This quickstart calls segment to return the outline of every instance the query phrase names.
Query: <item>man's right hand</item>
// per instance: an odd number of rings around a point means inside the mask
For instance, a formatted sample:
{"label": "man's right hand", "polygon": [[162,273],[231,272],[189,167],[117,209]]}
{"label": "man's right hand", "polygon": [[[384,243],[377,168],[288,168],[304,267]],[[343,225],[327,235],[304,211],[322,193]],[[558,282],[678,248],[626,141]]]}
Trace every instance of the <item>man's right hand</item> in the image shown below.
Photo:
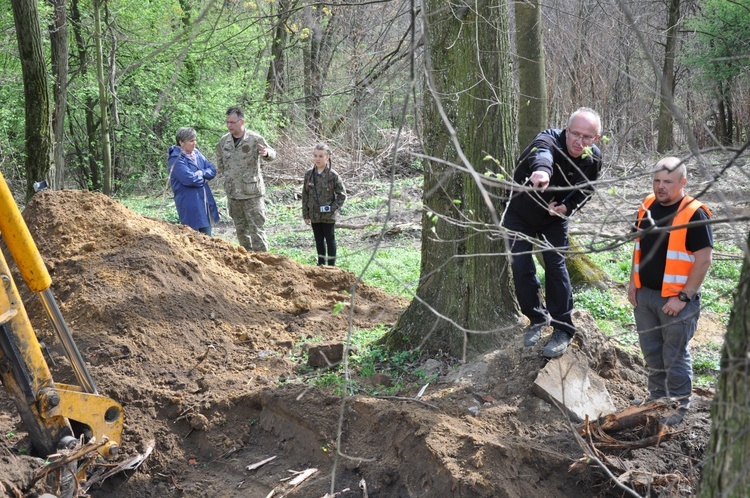
{"label": "man's right hand", "polygon": [[637,307],[637,297],[636,299],[637,292],[637,288],[632,278],[628,285],[628,299],[630,303],[633,307]]}
{"label": "man's right hand", "polygon": [[542,192],[549,186],[550,176],[546,171],[534,171],[531,175],[529,179],[535,189],[536,188],[541,189]]}

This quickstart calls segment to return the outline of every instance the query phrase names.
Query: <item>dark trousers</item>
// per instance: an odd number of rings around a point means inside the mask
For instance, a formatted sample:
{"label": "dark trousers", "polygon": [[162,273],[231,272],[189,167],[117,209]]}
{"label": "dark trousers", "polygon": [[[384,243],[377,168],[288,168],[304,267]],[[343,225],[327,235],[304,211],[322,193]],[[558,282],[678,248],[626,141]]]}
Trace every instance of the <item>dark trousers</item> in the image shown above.
{"label": "dark trousers", "polygon": [[196,230],[208,236],[211,236],[212,234],[212,226],[210,225],[206,227],[203,227],[199,228]]}
{"label": "dark trousers", "polygon": [[[510,231],[508,235],[509,239],[513,277],[516,294],[522,312],[533,324],[544,323],[550,316],[554,328],[573,335],[575,331],[571,317],[573,309],[572,289],[564,257],[558,250],[546,248],[567,249],[569,245],[568,238],[568,222],[560,217],[548,225],[532,226],[521,219],[514,213],[508,210],[503,223],[504,227]],[[546,307],[541,295],[541,284],[536,272],[533,254],[541,252],[544,263]]]}
{"label": "dark trousers", "polygon": [[331,266],[335,266],[337,248],[335,236],[335,223],[311,223],[315,239],[317,254],[317,265],[325,265],[326,263]]}

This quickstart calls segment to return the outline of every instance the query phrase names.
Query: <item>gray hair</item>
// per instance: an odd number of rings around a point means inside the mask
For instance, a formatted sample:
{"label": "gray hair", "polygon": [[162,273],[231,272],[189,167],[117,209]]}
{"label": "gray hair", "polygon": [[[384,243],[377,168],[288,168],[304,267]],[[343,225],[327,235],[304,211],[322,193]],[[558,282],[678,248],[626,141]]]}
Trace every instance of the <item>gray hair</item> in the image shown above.
{"label": "gray hair", "polygon": [[575,117],[580,114],[589,114],[595,118],[597,123],[597,135],[600,135],[602,130],[601,119],[600,115],[593,109],[588,107],[578,107],[570,116],[568,121],[567,126],[570,127]]}
{"label": "gray hair", "polygon": [[177,130],[175,138],[176,140],[176,145],[180,145],[183,141],[184,142],[197,138],[197,133],[195,129],[191,127],[182,127]]}
{"label": "gray hair", "polygon": [[684,161],[678,157],[672,156],[667,156],[658,161],[654,167],[653,173],[657,173],[661,171],[666,171],[670,173],[676,171],[678,171],[680,175],[680,178],[687,178],[687,169],[686,165]]}

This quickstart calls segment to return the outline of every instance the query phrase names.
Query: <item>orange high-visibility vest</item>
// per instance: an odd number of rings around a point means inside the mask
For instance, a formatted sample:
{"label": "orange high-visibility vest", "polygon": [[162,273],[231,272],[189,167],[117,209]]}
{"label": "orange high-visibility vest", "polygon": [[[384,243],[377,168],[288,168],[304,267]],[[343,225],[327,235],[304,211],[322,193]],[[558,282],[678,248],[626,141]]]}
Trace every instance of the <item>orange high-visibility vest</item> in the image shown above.
{"label": "orange high-visibility vest", "polygon": [[[662,297],[676,296],[681,292],[687,280],[695,259],[692,252],[686,249],[687,227],[669,231],[666,261],[661,292]],[[672,226],[686,225],[698,209],[703,207],[710,217],[710,210],[704,205],[695,199],[686,195],[681,202],[676,215],[672,222]],[[639,269],[641,257],[640,238],[636,238],[633,263],[634,267],[634,280],[637,288],[641,288]],[[644,201],[639,209],[637,225],[639,229],[646,212],[655,200],[655,194],[650,194]]]}

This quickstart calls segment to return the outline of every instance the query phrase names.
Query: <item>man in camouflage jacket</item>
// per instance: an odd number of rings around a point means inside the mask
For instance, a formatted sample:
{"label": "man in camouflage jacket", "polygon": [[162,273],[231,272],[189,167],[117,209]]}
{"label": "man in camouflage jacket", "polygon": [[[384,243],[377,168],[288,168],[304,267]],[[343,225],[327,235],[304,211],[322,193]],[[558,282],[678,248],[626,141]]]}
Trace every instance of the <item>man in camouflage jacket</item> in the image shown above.
{"label": "man in camouflage jacket", "polygon": [[229,214],[233,219],[240,245],[251,251],[268,251],[268,245],[265,233],[263,228],[266,220],[264,198],[265,188],[260,165],[260,157],[269,162],[276,158],[276,151],[268,145],[261,135],[245,129],[244,111],[239,107],[234,106],[227,109],[225,122],[229,132],[222,137],[217,146],[217,170],[224,175],[224,185],[228,200]]}

